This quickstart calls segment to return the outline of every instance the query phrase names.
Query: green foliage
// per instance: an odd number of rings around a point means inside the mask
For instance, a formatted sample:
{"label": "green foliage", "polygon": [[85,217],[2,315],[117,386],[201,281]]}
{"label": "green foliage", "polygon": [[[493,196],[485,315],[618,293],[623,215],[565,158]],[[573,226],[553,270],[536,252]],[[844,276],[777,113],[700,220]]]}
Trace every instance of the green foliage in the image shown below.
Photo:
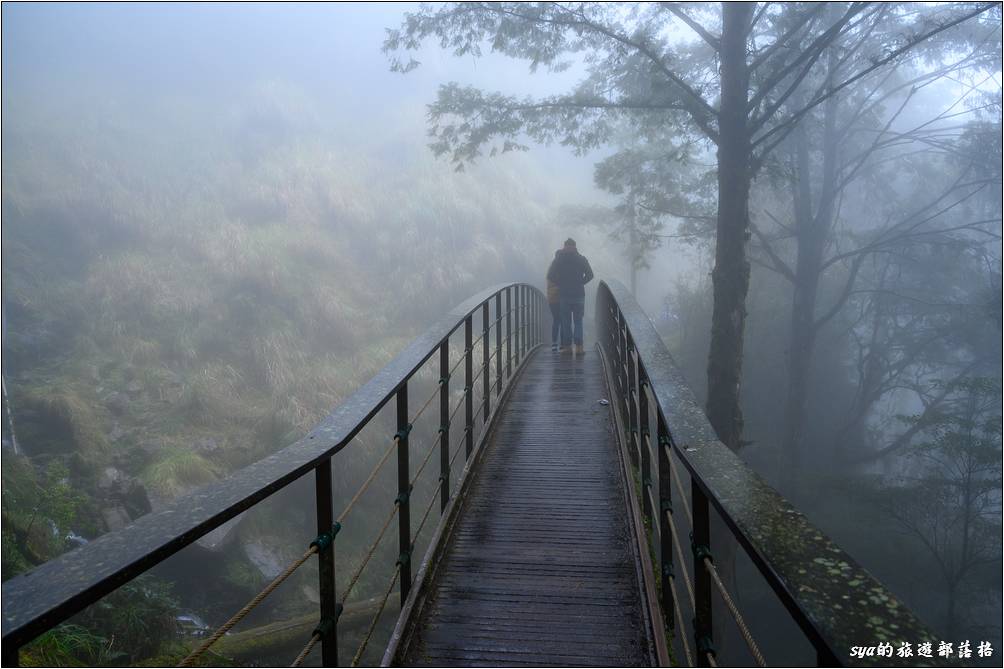
{"label": "green foliage", "polygon": [[149,657],[158,653],[164,643],[175,639],[177,604],[168,584],[151,576],[139,576],[82,612],[76,619],[89,628],[99,631],[109,639],[114,639],[115,646],[131,658]]}
{"label": "green foliage", "polygon": [[[474,176],[456,176],[436,166],[419,142],[402,145],[393,137],[394,166],[350,148],[343,128],[318,123],[319,111],[300,91],[266,86],[250,88],[229,108],[204,100],[131,115],[97,90],[62,92],[78,103],[12,109],[5,127],[4,213],[5,371],[19,435],[32,455],[65,454],[75,480],[86,486],[107,466],[115,466],[149,484],[155,504],[272,453],[304,433],[399,350],[435,314],[483,286],[527,272],[528,260],[543,245],[550,203],[525,189],[533,176],[495,165]],[[266,116],[279,131],[250,144],[241,125],[258,127]],[[119,119],[120,132],[108,131],[108,119]]]}
{"label": "green foliage", "polygon": [[64,623],[44,633],[20,651],[19,665],[29,667],[74,667],[106,665],[114,658],[106,655],[107,641],[104,637],[95,634],[80,625]]}
{"label": "green foliage", "polygon": [[2,475],[3,535],[2,548],[4,577],[7,578],[58,555],[66,549],[65,535],[69,529],[79,529],[85,520],[87,510],[83,495],[74,486],[69,477],[69,468],[60,460],[52,460],[44,468],[36,469],[27,458],[7,454],[3,461]]}
{"label": "green foliage", "polygon": [[204,457],[197,453],[180,446],[171,446],[159,450],[154,463],[146,467],[141,474],[141,478],[148,488],[167,497],[173,497],[189,488],[202,486],[214,480],[218,469]]}
{"label": "green foliage", "polygon": [[73,618],[72,622],[61,624],[40,636],[21,650],[21,665],[26,666],[132,666],[139,660],[155,656],[176,640],[177,628],[175,620],[177,605],[167,584],[149,576],[140,576],[94,604]]}

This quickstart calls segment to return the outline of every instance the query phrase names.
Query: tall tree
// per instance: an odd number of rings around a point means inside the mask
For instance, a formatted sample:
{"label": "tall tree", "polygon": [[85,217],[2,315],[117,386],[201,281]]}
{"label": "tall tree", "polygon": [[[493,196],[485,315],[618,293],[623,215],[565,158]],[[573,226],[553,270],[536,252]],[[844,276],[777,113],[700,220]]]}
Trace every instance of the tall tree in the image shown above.
{"label": "tall tree", "polygon": [[[921,14],[909,30],[874,45],[869,28],[882,18],[883,6],[856,2],[841,5],[834,20],[825,18],[825,4],[799,3],[783,10],[775,3],[722,3],[720,7],[671,3],[638,4],[627,7],[613,3],[460,3],[432,6],[407,15],[400,29],[390,31],[384,46],[387,52],[415,50],[430,36],[457,55],[481,55],[485,48],[555,70],[569,68],[571,55],[583,54],[589,74],[570,92],[535,100],[446,83],[430,108],[434,152],[448,154],[458,167],[480,156],[485,146],[504,151],[524,148],[524,136],[542,142],[558,141],[584,152],[608,140],[614,119],[623,119],[642,127],[664,125],[682,134],[697,135],[716,146],[718,158],[718,203],[713,317],[708,368],[707,414],[719,436],[731,449],[739,448],[743,423],[739,400],[746,295],[749,283],[747,251],[749,184],[765,159],[808,112],[877,69],[891,64],[922,42],[996,5],[962,5],[934,14]],[[865,48],[875,56],[859,69],[804,91],[797,106],[793,98],[833,41],[844,38],[854,50]],[[405,72],[419,63],[394,58],[393,67]],[[695,37],[690,43],[674,35],[677,28]]]}
{"label": "tall tree", "polygon": [[[974,377],[951,384],[945,389],[950,398],[934,420],[922,420],[917,415],[906,420],[923,426],[924,439],[912,453],[917,462],[915,475],[901,478],[896,487],[881,498],[880,507],[906,533],[917,539],[934,561],[946,587],[944,634],[949,638],[956,638],[963,621],[958,605],[965,587],[984,589],[995,581],[999,585],[1001,553],[1000,493],[1001,485],[1001,439],[1000,386],[997,380]],[[992,565],[997,565],[981,578],[979,573]]]}
{"label": "tall tree", "polygon": [[[964,108],[988,73],[981,57],[994,50],[987,38],[1000,32],[998,26],[988,25],[972,34],[970,54],[920,73],[881,76],[849,95],[827,100],[819,112],[822,131],[812,140],[801,125],[788,139],[788,172],[793,203],[785,223],[767,208],[762,212],[774,222],[770,230],[751,225],[757,239],[753,260],[792,282],[792,300],[787,370],[788,382],[782,442],[792,479],[797,476],[802,455],[806,405],[811,395],[810,368],[818,333],[856,296],[862,295],[862,267],[865,260],[879,255],[882,267],[869,278],[883,284],[890,280],[883,264],[903,255],[930,268],[930,259],[921,260],[917,254],[930,244],[978,249],[999,240],[1000,212],[972,205],[989,192],[1000,192],[1000,171],[968,146],[971,124],[951,125],[950,119],[979,110]],[[860,391],[848,425],[859,425],[873,405],[901,380],[900,373],[913,363],[899,355],[892,378],[877,373],[881,349],[890,343],[890,332],[878,329],[891,305],[888,297],[878,297],[871,308],[870,363],[862,367]],[[913,128],[893,125],[920,89],[949,77],[971,79],[976,74],[981,78]],[[822,310],[816,307],[828,273],[842,283]],[[903,335],[915,338],[922,329],[916,320],[909,327],[891,326]],[[891,186],[909,173],[913,187]],[[872,289],[888,296],[888,285],[873,285]],[[907,345],[903,348],[921,356],[925,349]],[[960,269],[968,262],[964,254],[956,257]],[[847,430],[842,430],[835,442],[843,443]],[[869,201],[863,208],[845,203]],[[825,76],[831,77],[832,55]],[[891,110],[881,110],[888,101],[893,103]]]}

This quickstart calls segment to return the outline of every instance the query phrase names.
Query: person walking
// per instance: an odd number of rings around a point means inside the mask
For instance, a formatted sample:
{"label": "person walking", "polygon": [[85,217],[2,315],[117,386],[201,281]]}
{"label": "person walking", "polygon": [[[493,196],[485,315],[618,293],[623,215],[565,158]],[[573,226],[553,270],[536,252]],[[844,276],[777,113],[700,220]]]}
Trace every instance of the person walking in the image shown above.
{"label": "person walking", "polygon": [[561,352],[569,352],[574,342],[576,354],[583,354],[583,320],[585,301],[584,285],[590,281],[594,275],[587,259],[579,253],[574,239],[570,238],[565,241],[563,248],[557,252],[548,270],[547,279],[558,286],[559,307],[561,326]]}
{"label": "person walking", "polygon": [[[547,298],[552,317],[551,345],[552,351],[558,352],[559,348],[559,338],[561,331],[560,292],[557,284],[549,279],[547,281]],[[555,254],[556,259],[561,252],[560,248]]]}

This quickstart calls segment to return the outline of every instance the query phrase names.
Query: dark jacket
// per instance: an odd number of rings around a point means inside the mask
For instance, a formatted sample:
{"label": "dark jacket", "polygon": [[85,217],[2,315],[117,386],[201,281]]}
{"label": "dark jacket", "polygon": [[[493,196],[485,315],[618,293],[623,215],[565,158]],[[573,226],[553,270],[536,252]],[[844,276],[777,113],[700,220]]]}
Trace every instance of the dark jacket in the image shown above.
{"label": "dark jacket", "polygon": [[562,249],[557,253],[548,270],[547,279],[557,284],[562,299],[569,299],[584,298],[584,285],[594,278],[593,272],[586,258],[573,249]]}

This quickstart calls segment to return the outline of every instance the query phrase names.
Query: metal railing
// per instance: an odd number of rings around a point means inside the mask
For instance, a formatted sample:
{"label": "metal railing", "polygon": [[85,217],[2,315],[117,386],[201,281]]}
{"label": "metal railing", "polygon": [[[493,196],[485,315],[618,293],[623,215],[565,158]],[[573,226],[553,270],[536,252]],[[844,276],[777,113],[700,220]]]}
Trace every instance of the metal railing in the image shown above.
{"label": "metal railing", "polygon": [[[712,509],[748,556],[816,651],[818,665],[870,664],[916,666],[917,661],[938,662],[915,657],[850,657],[851,647],[891,642],[895,647],[935,640],[932,634],[909,610],[718,439],[651,322],[630,293],[618,281],[600,282],[596,302],[598,335],[620,424],[648,533],[649,548],[658,559],[659,603],[664,622],[688,666],[716,666],[712,600],[717,591],[756,665],[767,666],[765,658],[716,568],[712,551]],[[678,470],[681,464],[690,476],[690,503]],[[693,613],[689,635],[684,610]],[[684,581],[686,597],[681,602],[679,579]],[[678,526],[682,521],[691,529],[686,535]]]}
{"label": "metal railing", "polygon": [[[20,648],[53,627],[293,482],[313,472],[318,534],[303,554],[180,664],[189,665],[283,582],[296,569],[317,555],[320,600],[318,624],[293,664],[297,667],[319,642],[324,666],[338,666],[338,617],[394,520],[398,518],[398,554],[390,583],[360,647],[356,649],[352,664],[358,662],[396,584],[403,604],[412,585],[411,554],[437,500],[441,515],[451,501],[451,468],[461,452],[468,461],[486,435],[494,416],[492,394],[497,408],[506,389],[532,351],[542,342],[545,297],[533,285],[514,283],[492,287],[464,301],[439,320],[298,442],[127,526],[5,582],[2,594],[2,665],[17,666]],[[334,550],[340,528],[395,451],[397,456],[397,495],[375,540],[340,594],[337,589]],[[333,508],[332,461],[391,399],[396,405],[396,430],[378,462],[337,518]],[[411,494],[415,483],[439,446],[439,479],[415,533],[411,528]],[[411,468],[412,425],[439,398],[439,428],[418,469]],[[432,393],[415,412],[409,398],[409,380],[439,352],[439,379]],[[451,407],[451,377],[463,365],[463,397]],[[450,338],[463,327],[464,353],[451,364]],[[454,430],[454,419],[463,410],[462,430]],[[482,400],[475,406],[474,391],[480,381]],[[455,449],[450,434],[458,436]]]}

